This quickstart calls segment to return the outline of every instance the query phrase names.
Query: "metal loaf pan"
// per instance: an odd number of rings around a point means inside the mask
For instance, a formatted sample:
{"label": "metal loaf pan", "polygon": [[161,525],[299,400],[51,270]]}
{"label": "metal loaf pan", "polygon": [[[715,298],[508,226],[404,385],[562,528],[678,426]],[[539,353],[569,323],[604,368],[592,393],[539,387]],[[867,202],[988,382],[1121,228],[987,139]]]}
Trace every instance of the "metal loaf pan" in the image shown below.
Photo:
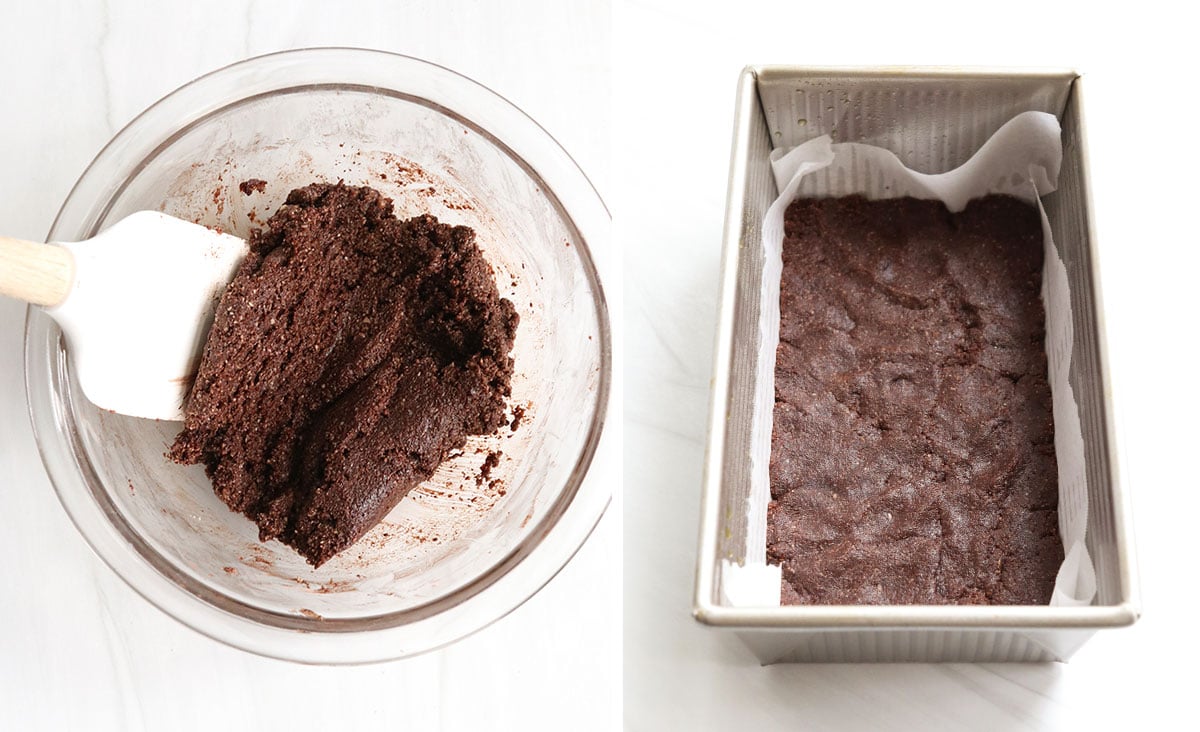
{"label": "metal loaf pan", "polygon": [[[809,68],[764,66],[745,68],[739,82],[724,237],[720,308],[703,489],[702,517],[694,612],[699,622],[735,631],[762,662],[1029,661],[1067,660],[1097,629],[1131,625],[1139,615],[1130,512],[1118,465],[1096,252],[1090,207],[1082,105],[1082,79],[1071,71],[1023,71],[940,68]],[[1089,512],[1086,542],[1097,571],[1098,594],[1088,607],[970,606],[827,606],[740,608],[723,603],[720,562],[744,560],[750,473],[750,440],[762,268],[761,223],[777,193],[767,158],[773,147],[789,147],[828,133],[837,142],[858,141],[889,148],[908,166],[926,173],[947,171],[963,163],[1008,119],[1030,109],[1056,114],[1063,127],[1064,159],[1056,192],[1042,199],[1069,276],[1075,332],[1070,377],[1079,403],[1088,468]]]}

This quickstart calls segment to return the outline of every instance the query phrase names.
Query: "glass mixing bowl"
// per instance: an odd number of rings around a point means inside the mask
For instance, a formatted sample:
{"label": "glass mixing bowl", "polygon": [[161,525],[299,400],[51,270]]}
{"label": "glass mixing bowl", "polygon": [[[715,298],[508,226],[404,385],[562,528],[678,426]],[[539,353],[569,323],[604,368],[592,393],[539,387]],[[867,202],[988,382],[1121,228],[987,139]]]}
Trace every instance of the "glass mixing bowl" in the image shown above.
{"label": "glass mixing bowl", "polygon": [[[136,210],[155,209],[244,236],[273,212],[291,188],[319,180],[373,185],[394,199],[398,216],[432,213],[446,223],[471,225],[505,295],[519,311],[511,405],[524,412],[516,429],[474,438],[357,544],[316,570],[280,542],[258,543],[256,526],[220,503],[201,467],[174,465],[163,456],[181,425],[126,417],[97,409],[82,397],[61,332],[47,315],[31,307],[26,331],[26,380],[32,420],[44,463],[66,511],[100,557],[141,595],[169,614],[206,635],[262,655],[315,663],[365,662],[417,654],[452,642],[504,616],[548,582],[579,549],[607,507],[619,449],[603,427],[610,408],[612,338],[600,279],[614,268],[608,242],[609,216],[599,196],[566,152],[535,122],[493,92],[447,69],[398,55],[353,49],[309,49],[258,57],[203,76],[162,99],[124,128],[90,165],[68,197],[47,238],[51,241],[83,240]],[[487,480],[477,480],[484,457],[493,450],[504,455]],[[252,177],[268,181],[265,192],[244,196],[237,184]]]}

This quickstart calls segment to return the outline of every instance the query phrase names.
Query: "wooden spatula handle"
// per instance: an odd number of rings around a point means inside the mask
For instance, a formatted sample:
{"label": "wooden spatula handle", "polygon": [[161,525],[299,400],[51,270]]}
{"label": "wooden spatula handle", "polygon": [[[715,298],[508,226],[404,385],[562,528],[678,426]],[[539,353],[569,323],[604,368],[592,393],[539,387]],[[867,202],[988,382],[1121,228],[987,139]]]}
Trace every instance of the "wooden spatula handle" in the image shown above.
{"label": "wooden spatula handle", "polygon": [[70,251],[60,246],[8,238],[0,236],[0,295],[17,298],[34,304],[52,307],[62,303],[72,287],[74,276],[74,258]]}

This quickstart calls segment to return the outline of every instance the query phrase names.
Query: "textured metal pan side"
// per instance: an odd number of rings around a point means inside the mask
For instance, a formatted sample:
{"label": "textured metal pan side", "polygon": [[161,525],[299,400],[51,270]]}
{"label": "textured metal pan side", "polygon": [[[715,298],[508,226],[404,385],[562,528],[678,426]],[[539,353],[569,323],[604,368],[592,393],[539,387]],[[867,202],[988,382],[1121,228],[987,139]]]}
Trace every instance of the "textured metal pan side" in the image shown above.
{"label": "textured metal pan side", "polygon": [[1088,470],[1089,502],[1087,544],[1097,572],[1098,590],[1096,605],[1112,605],[1133,601],[1136,592],[1132,579],[1132,542],[1122,531],[1124,522],[1116,518],[1125,512],[1122,485],[1116,463],[1117,453],[1114,439],[1105,350],[1103,346],[1103,309],[1100,299],[1098,270],[1092,233],[1081,100],[1082,80],[1075,83],[1071,100],[1062,117],[1064,152],[1059,189],[1042,201],[1062,254],[1071,287],[1072,311],[1076,314],[1073,353],[1070,376],[1079,406]]}
{"label": "textured metal pan side", "polygon": [[736,561],[742,560],[746,541],[745,511],[729,513],[737,506],[744,506],[749,496],[750,485],[747,459],[750,448],[753,402],[742,393],[742,388],[753,383],[758,349],[757,328],[744,327],[759,322],[760,301],[757,294],[761,285],[763,259],[753,244],[761,240],[761,228],[769,204],[778,195],[769,164],[771,145],[767,126],[759,110],[757,93],[752,77],[739,88],[739,116],[744,120],[736,156],[744,155],[744,177],[740,181],[739,190],[729,192],[740,199],[729,213],[736,216],[738,244],[736,251],[727,251],[726,274],[734,274],[736,278],[727,324],[732,326],[732,349],[728,362],[729,378],[725,380],[737,395],[726,402],[725,437],[724,442],[726,459],[720,467],[721,483],[727,493],[720,502],[726,511],[723,517],[718,550],[719,556]]}
{"label": "textured metal pan side", "polygon": [[849,631],[822,630],[818,631],[740,631],[737,635],[764,664],[796,662],[1009,662],[1048,662],[1067,658],[1094,634],[1094,630],[1014,631],[975,629],[963,630],[939,629],[897,630],[899,629]]}

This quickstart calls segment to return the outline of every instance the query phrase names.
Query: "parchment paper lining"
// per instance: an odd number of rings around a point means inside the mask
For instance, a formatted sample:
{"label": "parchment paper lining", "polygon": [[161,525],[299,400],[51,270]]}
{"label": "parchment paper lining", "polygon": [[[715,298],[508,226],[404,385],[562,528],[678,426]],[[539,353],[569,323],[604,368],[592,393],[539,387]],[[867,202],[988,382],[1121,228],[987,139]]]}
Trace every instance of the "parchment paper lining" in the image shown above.
{"label": "parchment paper lining", "polygon": [[767,211],[763,229],[764,258],[759,348],[751,444],[751,490],[748,505],[748,528],[744,564],[722,561],[721,592],[727,604],[740,607],[780,605],[781,568],[766,564],[766,517],[770,495],[769,472],[774,395],[775,358],[779,339],[779,292],[782,273],[783,218],[787,206],[798,197],[832,197],[862,194],[874,200],[909,196],[942,201],[952,213],[963,210],[969,200],[989,194],[1009,194],[1037,204],[1042,219],[1045,252],[1042,297],[1046,312],[1046,348],[1053,405],[1059,486],[1059,526],[1066,556],[1057,576],[1051,606],[1090,605],[1096,590],[1095,571],[1084,543],[1088,507],[1084,449],[1077,404],[1068,377],[1073,341],[1073,325],[1066,271],[1039,197],[1055,190],[1062,157],[1061,130],[1056,117],[1036,111],[1019,114],[997,131],[969,161],[953,171],[929,176],[906,168],[895,155],[885,149],[856,143],[835,144],[825,135],[791,149],[772,152],[772,166],[780,196]]}

